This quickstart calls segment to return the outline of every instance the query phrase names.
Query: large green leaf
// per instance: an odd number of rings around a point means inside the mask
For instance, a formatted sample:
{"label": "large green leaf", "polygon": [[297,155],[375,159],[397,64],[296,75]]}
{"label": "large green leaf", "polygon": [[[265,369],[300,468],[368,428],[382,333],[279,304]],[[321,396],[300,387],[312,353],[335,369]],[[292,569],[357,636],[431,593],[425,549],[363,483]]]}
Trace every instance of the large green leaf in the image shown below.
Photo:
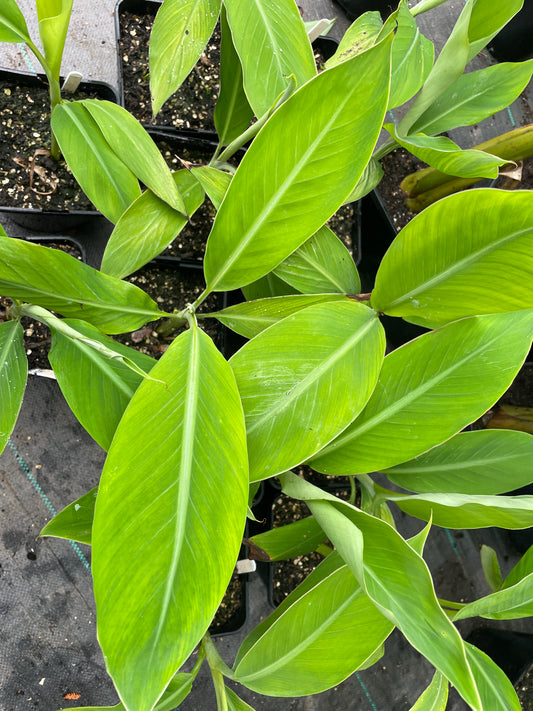
{"label": "large green leaf", "polygon": [[72,10],[73,0],[36,0],[36,5],[39,27],[39,32],[47,63],[55,76],[59,77],[64,44],[66,38]]}
{"label": "large green leaf", "polygon": [[275,112],[255,139],[239,166],[218,213],[208,240],[205,261],[206,279],[210,290],[232,289],[248,284],[269,272],[319,229],[340,206],[352,190],[363,172],[379,134],[386,106],[389,80],[389,57],[391,36],[377,46],[347,62],[322,73],[296,92]]}
{"label": "large green leaf", "polygon": [[411,131],[413,124],[462,74],[465,67],[474,56],[485,47],[488,43],[522,6],[523,0],[508,0],[504,3],[496,3],[492,0],[468,0],[421,90],[399,125],[399,133],[404,136]]}
{"label": "large green leaf", "polygon": [[327,444],[353,420],[364,406],[373,391],[382,362],[385,344],[384,333],[376,314],[365,306],[352,301],[313,305],[282,320],[250,341],[233,356],[230,363],[235,374],[242,400],[246,419],[251,481],[268,478],[299,464]]}
{"label": "large green leaf", "polygon": [[63,252],[17,239],[0,237],[0,291],[3,295],[27,301],[58,312],[63,315],[86,320],[107,333],[118,333],[132,331],[147,322],[164,315],[146,293],[134,285],[103,274]]}
{"label": "large green leaf", "polygon": [[93,522],[97,491],[97,486],[67,506],[48,522],[39,535],[57,537],[74,541],[85,544],[91,544],[91,534]]}
{"label": "large green leaf", "polygon": [[284,474],[280,477],[283,489],[288,495],[305,500],[313,514],[367,594],[385,616],[399,628],[411,644],[433,664],[454,686],[472,708],[482,711],[475,683],[467,661],[464,647],[461,637],[438,603],[429,569],[420,555],[390,525],[319,489],[292,474]]}
{"label": "large green leaf", "polygon": [[23,42],[31,42],[25,19],[17,4],[16,0],[3,0],[0,10],[0,41],[16,43]]}
{"label": "large green leaf", "polygon": [[362,415],[313,460],[313,468],[332,474],[350,474],[370,472],[405,462],[445,441],[482,415],[508,388],[519,369],[530,347],[533,324],[533,311],[475,317],[460,320],[417,338],[386,356],[376,388]]}
{"label": "large green leaf", "polygon": [[93,572],[98,619],[99,639],[110,674],[126,707],[150,710],[180,666],[186,660],[209,626],[232,574],[241,543],[246,516],[248,485],[244,420],[236,384],[229,366],[207,335],[195,327],[178,336],[152,371],[153,380],[141,382],[119,425],[106,461],[97,499],[93,529]]}
{"label": "large green leaf", "polygon": [[366,596],[349,568],[336,553],[331,553],[281,604],[271,615],[253,630],[243,642],[236,657],[235,668],[236,680],[259,693],[276,696],[300,696],[317,693],[334,686],[365,664],[381,646],[394,627]]}
{"label": "large green leaf", "polygon": [[[151,191],[146,189],[121,216],[107,243],[102,260],[101,271],[121,279],[137,270],[163,251],[187,224],[187,218],[182,213],[175,210]],[[194,176],[187,170],[181,170],[172,174],[183,198],[187,214],[191,217],[202,203],[205,196],[203,189]]]}
{"label": "large green leaf", "polygon": [[392,501],[402,510],[412,516],[427,521],[431,521],[435,525],[452,529],[471,529],[489,527],[499,527],[509,529],[520,529],[533,526],[533,496],[492,496],[457,494],[428,494],[406,495],[388,493],[385,498]]}
{"label": "large green leaf", "polygon": [[254,113],[248,102],[244,89],[242,68],[239,57],[235,49],[231,32],[227,21],[225,7],[221,13],[221,34],[220,91],[214,113],[214,121],[221,145],[227,145],[245,131],[253,117]]}
{"label": "large green leaf", "polygon": [[469,665],[473,673],[482,702],[483,711],[521,711],[521,706],[513,686],[503,671],[483,652],[465,641],[465,648]]}
{"label": "large green leaf", "polygon": [[418,699],[411,709],[411,711],[445,711],[448,699],[448,681],[441,673],[437,671],[434,676],[431,683]]}
{"label": "large green leaf", "polygon": [[351,294],[359,294],[361,287],[359,276],[352,257],[347,249],[330,228],[325,225],[321,229],[302,245],[278,266],[273,273],[304,294],[342,293]]}
{"label": "large green leaf", "polygon": [[387,108],[392,109],[401,105],[407,101],[418,92],[433,66],[434,54],[434,48],[432,43],[420,33],[415,20],[408,8],[407,1],[403,0],[395,14],[397,21],[397,27],[392,47],[391,91]]}
{"label": "large green leaf", "polygon": [[63,155],[80,186],[91,201],[111,222],[115,223],[126,209],[141,193],[137,178],[121,159],[109,146],[95,121],[80,102],[62,102],[56,106],[52,114],[52,128],[60,146]]}
{"label": "large green leaf", "polygon": [[523,90],[530,80],[533,69],[533,60],[523,62],[495,64],[486,68],[461,75],[424,113],[412,126],[411,132],[421,132],[434,135],[462,126],[472,125],[509,106]]}
{"label": "large green leaf", "polygon": [[151,137],[139,122],[125,109],[108,101],[87,99],[80,102],[89,112],[98,125],[106,141],[115,153],[144,185],[149,188],[158,196],[176,210],[186,214],[185,205],[170,171],[163,157]]}
{"label": "large green leaf", "polygon": [[225,0],[225,6],[235,48],[239,56],[242,67],[245,91],[251,107],[258,118],[267,112],[289,84],[289,76],[293,74],[299,87],[316,74],[316,69],[312,49],[302,20],[294,0]]}
{"label": "large green leaf", "polygon": [[400,316],[413,323],[434,327],[465,316],[533,308],[533,200],[529,191],[482,190],[469,191],[451,196],[433,205],[414,218],[398,235],[387,252],[379,267],[371,300],[373,307],[390,315]]}
{"label": "large green leaf", "polygon": [[533,616],[533,572],[514,585],[493,593],[465,606],[455,614],[454,620],[465,619],[471,617],[480,617],[499,620],[508,619],[519,619],[525,617]]}
{"label": "large green leaf", "polygon": [[533,437],[524,432],[501,430],[478,430],[470,432],[461,433],[413,460],[384,471],[389,479],[403,488],[419,493],[452,493],[474,495],[492,495],[501,494],[525,486],[533,481],[533,473],[531,467],[533,460]]}
{"label": "large green leaf", "polygon": [[498,167],[508,161],[496,156],[477,149],[461,150],[459,146],[445,136],[428,136],[422,133],[411,134],[406,137],[400,135],[394,124],[385,124],[384,128],[388,130],[398,144],[426,163],[443,173],[465,178],[494,178],[498,176]]}
{"label": "large green leaf", "polygon": [[[108,450],[118,424],[126,407],[142,379],[142,371],[148,373],[155,364],[155,360],[104,335],[97,328],[79,320],[66,320],[67,324],[86,337],[103,344],[117,355],[116,359],[107,357],[82,341],[69,338],[53,329],[52,346],[49,357],[61,390],[69,406],[82,425],[104,450]],[[135,372],[123,361],[124,357],[138,366],[139,372]]]}
{"label": "large green leaf", "polygon": [[253,338],[270,326],[294,313],[317,303],[339,301],[348,301],[346,296],[338,294],[325,294],[323,295],[293,295],[267,298],[240,303],[210,314],[235,332],[248,338]]}
{"label": "large green leaf", "polygon": [[149,47],[150,85],[152,96],[153,113],[156,115],[165,101],[179,88],[198,60],[215,27],[220,12],[221,0],[164,0],[156,16],[151,33]]}
{"label": "large green leaf", "polygon": [[19,322],[15,321],[7,321],[0,324],[0,401],[2,405],[0,409],[0,453],[5,448],[16,422],[22,402],[26,384],[28,365],[23,343],[24,332]]}

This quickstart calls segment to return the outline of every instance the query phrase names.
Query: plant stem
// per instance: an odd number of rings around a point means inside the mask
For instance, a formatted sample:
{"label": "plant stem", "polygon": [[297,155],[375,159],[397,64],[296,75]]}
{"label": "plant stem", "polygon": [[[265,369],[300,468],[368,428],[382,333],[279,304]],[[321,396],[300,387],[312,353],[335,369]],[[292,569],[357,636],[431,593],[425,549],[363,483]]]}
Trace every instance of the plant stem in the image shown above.
{"label": "plant stem", "polygon": [[372,157],[376,159],[376,160],[380,160],[393,151],[398,146],[397,142],[393,139],[389,139],[384,143],[375,151]]}
{"label": "plant stem", "polygon": [[[42,67],[47,77],[49,85],[50,107],[50,113],[51,115],[55,107],[61,100],[61,91],[59,79],[59,76],[54,76],[47,63],[45,58],[35,45],[31,42],[27,42],[26,45],[38,60]],[[57,161],[60,159],[60,152],[59,145],[55,136],[51,128],[51,144],[50,153],[52,158]]]}
{"label": "plant stem", "polygon": [[202,647],[204,650],[210,670],[215,690],[217,705],[217,711],[228,711],[228,705],[224,680],[224,674],[232,679],[233,673],[221,658],[209,634],[207,632],[202,640]]}
{"label": "plant stem", "polygon": [[209,165],[211,166],[225,162],[230,158],[243,146],[249,141],[253,139],[275,111],[289,98],[296,88],[296,83],[294,78],[288,85],[286,89],[280,96],[269,110],[239,136],[230,143],[220,155],[215,154]]}
{"label": "plant stem", "polygon": [[355,505],[355,503],[357,492],[357,487],[356,480],[355,476],[351,476],[349,477],[350,487],[350,494],[348,502],[352,505]]}

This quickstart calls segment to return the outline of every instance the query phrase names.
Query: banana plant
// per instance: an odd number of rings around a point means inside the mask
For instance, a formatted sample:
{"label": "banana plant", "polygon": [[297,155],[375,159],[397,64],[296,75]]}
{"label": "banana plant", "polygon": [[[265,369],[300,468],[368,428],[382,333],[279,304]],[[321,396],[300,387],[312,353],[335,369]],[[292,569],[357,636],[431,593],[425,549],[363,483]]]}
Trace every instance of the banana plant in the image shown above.
{"label": "banana plant", "polygon": [[[521,707],[509,679],[482,651],[464,641],[455,622],[472,615],[495,619],[523,618],[533,613],[533,558],[529,552],[506,578],[493,572],[493,593],[470,603],[438,599],[423,552],[433,528],[533,527],[533,497],[504,495],[532,482],[533,440],[525,433],[504,430],[464,431],[502,396],[522,366],[533,338],[533,199],[530,192],[484,189],[447,197],[419,214],[397,235],[379,266],[371,293],[363,293],[354,260],[325,223],[375,172],[376,147],[388,108],[418,92],[410,118],[393,140],[440,150],[408,133],[462,73],[467,60],[512,13],[495,0],[469,0],[451,42],[461,57],[458,70],[451,48],[434,64],[404,0],[390,22],[368,16],[364,42],[357,23],[326,70],[317,74],[305,28],[291,0],[249,3],[242,0],[164,0],[149,48],[156,111],[192,67],[221,11],[224,55],[217,123],[221,143],[209,166],[195,166],[168,176],[134,120],[121,108],[94,101],[61,103],[54,109],[53,123],[63,154],[80,183],[100,201],[102,191],[85,138],[98,136],[101,166],[114,155],[146,188],[124,209],[111,198],[117,220],[99,271],[45,247],[0,236],[0,293],[11,299],[10,318],[1,328],[2,445],[15,423],[25,386],[21,318],[27,315],[48,325],[52,333],[51,365],[72,412],[107,454],[99,485],[58,514],[41,533],[91,544],[99,643],[120,699],[115,711],[169,711],[187,697],[202,663],[211,669],[218,711],[251,710],[226,680],[267,696],[290,697],[320,693],[379,661],[387,638],[395,628],[435,667],[434,677],[412,709],[445,708],[450,683],[473,711],[518,711]],[[313,573],[245,638],[231,666],[224,662],[207,631],[234,569],[256,483],[278,476],[284,492],[307,503],[313,515],[305,526],[282,527],[252,540],[265,559],[276,560],[329,543],[333,548]],[[205,290],[179,313],[166,313],[126,277],[163,250],[208,195],[216,210],[204,261]],[[160,317],[176,338],[157,362],[116,343],[111,335],[134,330]],[[349,476],[362,492],[360,507],[336,498],[290,472],[302,463],[331,476]],[[427,333],[387,354],[383,314],[426,327]],[[248,340],[229,360],[200,327],[206,317],[214,318]],[[218,311],[209,308],[211,293],[251,288],[257,297]],[[394,510],[399,509],[419,522],[419,534],[407,539],[397,529]],[[228,154],[244,143],[250,144],[237,169],[227,170]],[[416,47],[419,55],[417,79],[406,68]],[[192,672],[182,669],[199,648]]]}

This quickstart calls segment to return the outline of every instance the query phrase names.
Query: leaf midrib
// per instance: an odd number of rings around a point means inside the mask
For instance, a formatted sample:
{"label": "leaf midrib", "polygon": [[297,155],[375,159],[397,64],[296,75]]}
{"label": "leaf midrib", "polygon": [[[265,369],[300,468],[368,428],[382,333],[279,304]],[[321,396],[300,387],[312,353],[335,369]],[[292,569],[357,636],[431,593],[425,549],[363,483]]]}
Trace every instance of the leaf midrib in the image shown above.
{"label": "leaf midrib", "polygon": [[284,392],[282,396],[278,397],[273,407],[271,407],[262,416],[255,420],[252,426],[246,429],[248,436],[258,428],[268,421],[279,416],[279,414],[290,406],[318,381],[326,372],[334,367],[366,334],[370,330],[378,323],[377,319],[371,316],[365,324],[355,332],[353,336],[344,342],[341,348],[336,349],[332,354],[320,362],[318,366],[311,371],[301,380],[292,387],[288,394]]}
{"label": "leaf midrib", "polygon": [[354,92],[349,92],[339,104],[337,110],[330,115],[330,119],[322,129],[279,187],[273,194],[259,214],[248,228],[238,247],[231,253],[208,285],[211,291],[216,290],[217,285],[226,275],[276,208],[284,195],[296,181],[296,177],[300,175],[312,156],[318,149],[330,132],[331,127],[336,121],[339,115],[344,114],[344,108]]}

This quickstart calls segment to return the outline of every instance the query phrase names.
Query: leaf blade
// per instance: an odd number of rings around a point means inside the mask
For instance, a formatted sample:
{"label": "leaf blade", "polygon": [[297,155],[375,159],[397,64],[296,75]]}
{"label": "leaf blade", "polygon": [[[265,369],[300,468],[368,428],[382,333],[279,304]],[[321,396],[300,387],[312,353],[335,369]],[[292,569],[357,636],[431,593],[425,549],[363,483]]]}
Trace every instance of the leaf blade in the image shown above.
{"label": "leaf blade", "polygon": [[[155,379],[142,382],[119,425],[104,468],[97,501],[93,529],[93,573],[99,621],[99,637],[111,675],[126,706],[151,708],[207,629],[229,581],[239,550],[246,516],[248,488],[244,423],[236,385],[227,363],[202,331],[195,329],[178,336],[151,373]],[[133,508],[140,513],[127,526],[116,526]],[[198,574],[195,588],[191,591],[189,575],[194,568]],[[152,433],[139,441],[139,428]],[[222,535],[226,543],[222,549],[214,542]],[[149,663],[151,672],[149,681],[142,672]],[[146,413],[154,413],[148,423]]]}
{"label": "leaf blade", "polygon": [[28,367],[23,341],[24,332],[20,323],[16,321],[7,321],[0,324],[0,399],[2,406],[0,413],[0,452],[4,450],[15,425],[22,403],[26,383]]}

